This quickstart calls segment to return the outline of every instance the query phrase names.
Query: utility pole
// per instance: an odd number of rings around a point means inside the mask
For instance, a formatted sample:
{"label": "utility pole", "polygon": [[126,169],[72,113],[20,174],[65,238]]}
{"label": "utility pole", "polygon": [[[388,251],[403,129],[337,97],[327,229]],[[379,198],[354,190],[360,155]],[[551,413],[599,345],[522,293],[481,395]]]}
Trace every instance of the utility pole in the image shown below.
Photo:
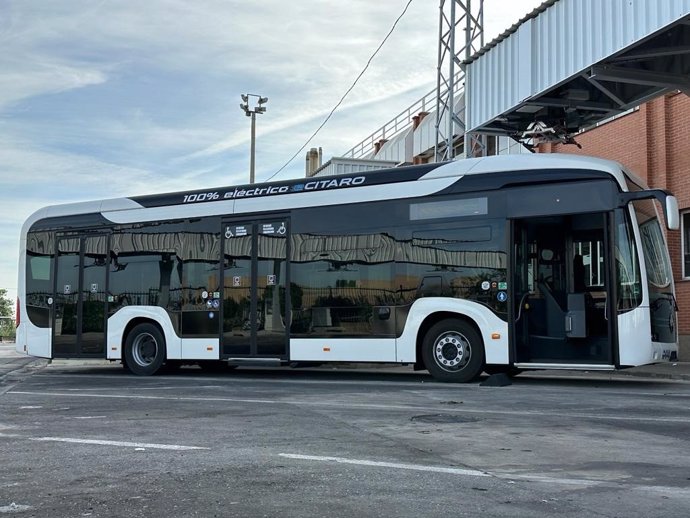
{"label": "utility pole", "polygon": [[244,111],[246,116],[251,117],[250,157],[250,184],[255,184],[255,137],[256,115],[257,114],[265,113],[266,109],[265,105],[268,101],[269,98],[254,94],[242,94],[241,97],[243,103],[240,104],[240,108]]}

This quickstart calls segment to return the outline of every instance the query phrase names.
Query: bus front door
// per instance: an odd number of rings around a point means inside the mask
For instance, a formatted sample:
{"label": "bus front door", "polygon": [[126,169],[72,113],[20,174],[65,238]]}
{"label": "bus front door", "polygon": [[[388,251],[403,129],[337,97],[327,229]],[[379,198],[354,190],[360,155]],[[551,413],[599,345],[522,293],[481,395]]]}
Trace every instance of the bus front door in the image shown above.
{"label": "bus front door", "polygon": [[98,235],[59,237],[57,243],[56,279],[53,296],[53,357],[105,357],[107,305],[106,289],[108,256],[108,234]]}
{"label": "bus front door", "polygon": [[616,356],[613,345],[615,320],[612,316],[611,275],[609,261],[609,243],[610,213],[594,213],[568,216],[554,216],[517,220],[513,221],[514,301],[512,329],[514,361],[519,364],[571,364],[614,365]]}
{"label": "bus front door", "polygon": [[286,316],[289,310],[287,283],[287,267],[289,224],[287,218],[277,218],[248,221],[228,221],[223,223],[222,296],[221,339],[223,358],[268,358],[287,359],[288,325]]}

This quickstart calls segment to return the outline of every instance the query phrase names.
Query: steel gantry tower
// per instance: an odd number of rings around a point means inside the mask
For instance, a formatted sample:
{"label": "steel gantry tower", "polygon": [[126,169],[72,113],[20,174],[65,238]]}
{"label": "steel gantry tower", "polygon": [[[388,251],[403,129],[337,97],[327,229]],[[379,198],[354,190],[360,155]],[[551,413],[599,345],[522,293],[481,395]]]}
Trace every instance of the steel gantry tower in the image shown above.
{"label": "steel gantry tower", "polygon": [[464,89],[465,73],[462,61],[467,60],[484,46],[484,0],[440,0],[439,11],[439,33],[437,75],[436,141],[435,154],[436,161],[448,160],[454,158],[454,141],[457,135],[465,135],[465,156],[474,156],[481,143],[475,138],[470,139],[465,133],[465,120],[464,113],[466,104],[463,99],[457,112],[455,108],[463,89],[463,95],[468,95]]}

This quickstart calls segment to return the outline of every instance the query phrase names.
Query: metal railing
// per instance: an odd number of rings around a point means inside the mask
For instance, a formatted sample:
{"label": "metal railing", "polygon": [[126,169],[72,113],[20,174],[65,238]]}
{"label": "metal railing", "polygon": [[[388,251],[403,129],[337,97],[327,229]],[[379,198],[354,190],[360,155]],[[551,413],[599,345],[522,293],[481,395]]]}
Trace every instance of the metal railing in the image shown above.
{"label": "metal railing", "polygon": [[[413,125],[413,118],[421,112],[431,112],[436,110],[437,100],[437,89],[435,86],[432,90],[399,114],[345,153],[342,156],[346,158],[361,158],[375,149],[375,144],[382,140],[389,140],[399,133],[407,129]],[[459,81],[462,71],[456,75],[456,80]],[[445,96],[445,90],[441,93]],[[462,90],[456,93],[460,93],[464,90]]]}

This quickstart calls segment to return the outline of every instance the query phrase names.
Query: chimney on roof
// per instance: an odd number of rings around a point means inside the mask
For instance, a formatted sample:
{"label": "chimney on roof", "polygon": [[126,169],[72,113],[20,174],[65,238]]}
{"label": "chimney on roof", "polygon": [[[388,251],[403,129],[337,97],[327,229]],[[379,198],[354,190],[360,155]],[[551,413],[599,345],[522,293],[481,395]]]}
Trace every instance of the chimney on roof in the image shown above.
{"label": "chimney on roof", "polygon": [[322,147],[317,148],[311,148],[306,154],[306,167],[305,172],[307,177],[313,176],[314,172],[320,168],[322,164]]}
{"label": "chimney on roof", "polygon": [[429,112],[425,112],[423,111],[418,114],[412,117],[413,121],[413,130],[416,130],[419,126],[424,118],[429,114]]}

